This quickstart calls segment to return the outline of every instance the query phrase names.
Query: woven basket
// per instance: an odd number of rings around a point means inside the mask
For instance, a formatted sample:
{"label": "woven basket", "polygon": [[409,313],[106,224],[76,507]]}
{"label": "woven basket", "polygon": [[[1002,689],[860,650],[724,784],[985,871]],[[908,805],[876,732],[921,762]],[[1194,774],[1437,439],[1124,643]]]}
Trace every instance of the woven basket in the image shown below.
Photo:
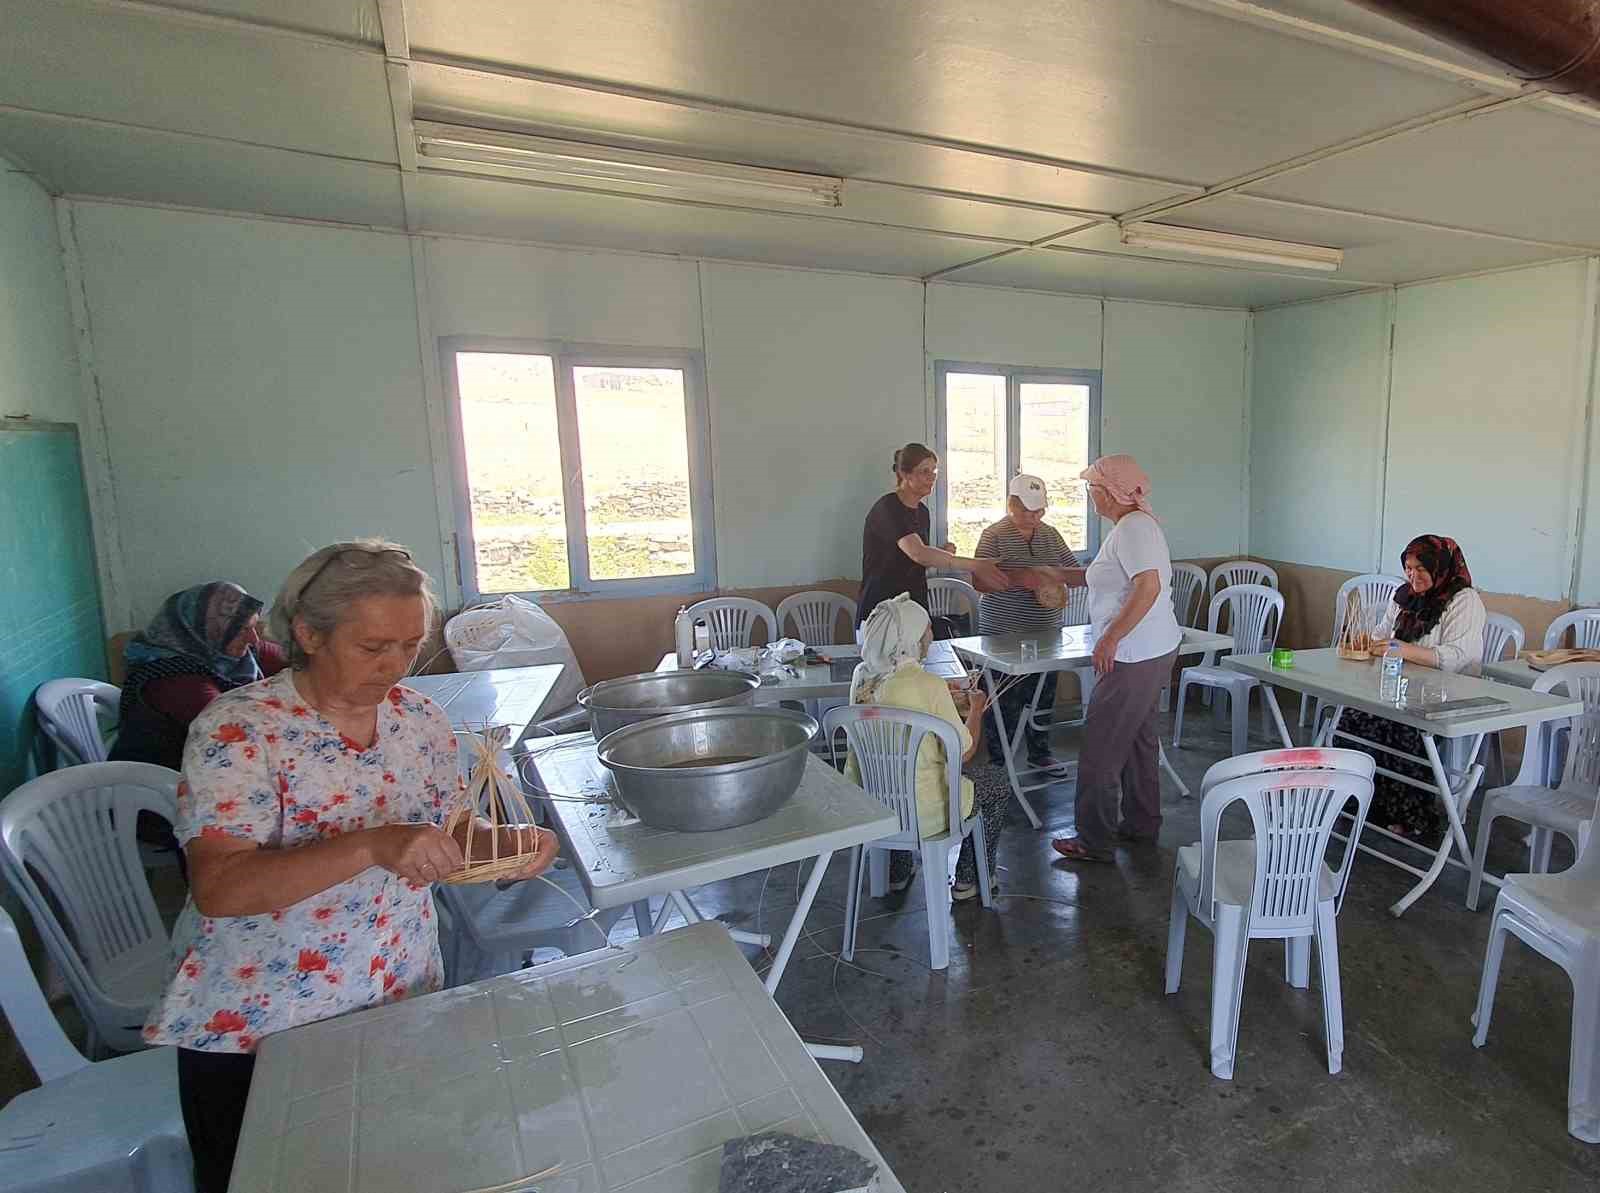
{"label": "woven basket", "polygon": [[[517,783],[499,766],[499,755],[510,741],[510,727],[496,725],[473,735],[476,758],[464,794],[445,820],[444,831],[454,834],[464,823],[463,841],[466,864],[440,881],[452,884],[485,883],[504,878],[523,870],[538,853],[544,831],[535,824],[533,811]],[[513,837],[522,848],[514,852],[500,852],[502,830],[515,830]],[[486,833],[491,845],[489,857],[473,861],[475,847],[480,847]]]}

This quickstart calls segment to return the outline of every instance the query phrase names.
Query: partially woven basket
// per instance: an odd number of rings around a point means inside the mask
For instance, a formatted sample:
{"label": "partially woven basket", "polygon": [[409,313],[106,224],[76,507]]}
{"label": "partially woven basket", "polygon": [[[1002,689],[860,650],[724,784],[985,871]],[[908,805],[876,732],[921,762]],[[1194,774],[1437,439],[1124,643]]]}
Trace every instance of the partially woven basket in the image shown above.
{"label": "partially woven basket", "polygon": [[[462,842],[467,860],[463,867],[440,880],[452,884],[486,883],[505,878],[524,869],[537,856],[544,832],[534,822],[534,812],[514,779],[501,768],[498,758],[509,742],[511,731],[508,726],[494,726],[470,736],[475,754],[474,764],[464,794],[445,820],[444,831],[453,834],[464,822],[465,828]],[[513,830],[512,837],[522,847],[514,852],[500,852],[502,830]],[[473,861],[475,850],[487,833],[490,841],[489,857]]]}
{"label": "partially woven basket", "polygon": [[1559,648],[1545,651],[1524,651],[1521,656],[1532,667],[1536,670],[1544,671],[1554,667],[1571,663],[1585,663],[1600,662],[1600,650],[1581,648]]}

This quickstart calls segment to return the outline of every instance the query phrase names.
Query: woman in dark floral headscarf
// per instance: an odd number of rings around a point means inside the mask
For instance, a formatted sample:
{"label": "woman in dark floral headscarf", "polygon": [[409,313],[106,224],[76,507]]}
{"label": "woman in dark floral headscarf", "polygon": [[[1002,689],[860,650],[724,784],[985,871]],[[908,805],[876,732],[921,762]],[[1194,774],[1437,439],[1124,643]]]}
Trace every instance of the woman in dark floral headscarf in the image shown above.
{"label": "woman in dark floral headscarf", "polygon": [[257,630],[262,602],[233,583],[216,581],[170,595],[155,618],[125,646],[126,677],[123,684],[117,740],[109,756],[114,760],[142,761],[180,770],[189,724],[219,694],[276,673],[288,663],[280,647],[262,641]]}
{"label": "woman in dark floral headscarf", "polygon": [[[1392,634],[1406,663],[1457,673],[1476,674],[1480,668],[1487,614],[1460,548],[1452,538],[1422,534],[1408,544],[1401,555],[1406,581],[1397,591],[1377,631],[1374,651],[1381,651]],[[1436,795],[1380,774],[1376,778],[1370,817],[1373,823],[1414,838],[1437,838],[1445,829],[1445,820]],[[1340,730],[1416,757],[1422,755],[1421,735],[1414,729],[1348,708],[1340,721]],[[1431,784],[1434,778],[1429,768],[1378,750],[1369,750],[1381,766]]]}

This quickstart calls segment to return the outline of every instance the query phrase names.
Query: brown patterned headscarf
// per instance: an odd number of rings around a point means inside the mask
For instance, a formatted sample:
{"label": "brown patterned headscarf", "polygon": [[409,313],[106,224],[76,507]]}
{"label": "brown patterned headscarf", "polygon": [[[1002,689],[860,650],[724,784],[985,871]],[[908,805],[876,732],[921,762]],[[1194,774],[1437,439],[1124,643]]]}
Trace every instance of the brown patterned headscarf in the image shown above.
{"label": "brown patterned headscarf", "polygon": [[1395,625],[1395,637],[1404,642],[1417,642],[1438,624],[1446,608],[1458,593],[1472,586],[1472,577],[1459,545],[1451,538],[1435,535],[1422,535],[1413,539],[1401,553],[1402,569],[1407,558],[1414,557],[1433,577],[1433,585],[1423,593],[1415,593],[1407,583],[1397,590],[1394,599],[1400,611]]}

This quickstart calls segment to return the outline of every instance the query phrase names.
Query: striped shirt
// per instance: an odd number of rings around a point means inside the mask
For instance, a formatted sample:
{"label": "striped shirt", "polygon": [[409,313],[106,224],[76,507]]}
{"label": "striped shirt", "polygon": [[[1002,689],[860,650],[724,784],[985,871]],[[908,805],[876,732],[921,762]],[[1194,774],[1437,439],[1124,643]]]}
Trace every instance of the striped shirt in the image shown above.
{"label": "striped shirt", "polygon": [[[1030,540],[1024,538],[1010,518],[1006,517],[986,528],[982,533],[974,553],[976,558],[997,560],[1002,567],[1051,566],[1056,567],[1078,567],[1078,560],[1059,532],[1047,524],[1040,523]],[[1041,605],[1032,590],[1018,587],[999,593],[984,593],[980,601],[980,633],[988,635],[1013,634],[1039,630],[1050,631],[1059,630],[1063,623],[1063,611],[1048,609]]]}

